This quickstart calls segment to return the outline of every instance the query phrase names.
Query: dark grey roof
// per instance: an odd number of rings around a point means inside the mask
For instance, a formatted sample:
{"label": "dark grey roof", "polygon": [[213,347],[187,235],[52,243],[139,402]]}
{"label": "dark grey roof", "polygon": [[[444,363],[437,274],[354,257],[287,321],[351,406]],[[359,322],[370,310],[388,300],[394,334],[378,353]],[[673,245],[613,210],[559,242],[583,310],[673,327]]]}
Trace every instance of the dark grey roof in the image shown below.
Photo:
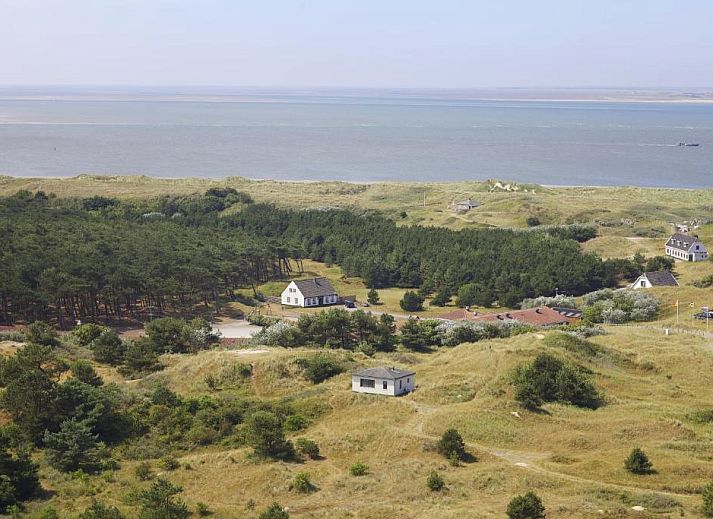
{"label": "dark grey roof", "polygon": [[680,250],[684,251],[688,251],[694,243],[700,241],[697,237],[685,234],[679,233],[674,233],[669,239],[666,244],[666,246]]}
{"label": "dark grey roof", "polygon": [[579,309],[574,308],[556,307],[551,308],[556,311],[562,315],[569,318],[582,318],[583,311]]}
{"label": "dark grey roof", "polygon": [[663,271],[651,272],[644,273],[644,274],[652,286],[678,286],[678,282],[671,272],[667,270]]}
{"label": "dark grey roof", "polygon": [[412,375],[415,375],[415,372],[402,370],[394,368],[378,367],[373,368],[369,368],[353,373],[353,376],[386,379],[397,379]]}
{"label": "dark grey roof", "polygon": [[335,290],[328,279],[323,277],[319,277],[310,279],[296,280],[294,282],[304,297],[317,297],[336,294]]}

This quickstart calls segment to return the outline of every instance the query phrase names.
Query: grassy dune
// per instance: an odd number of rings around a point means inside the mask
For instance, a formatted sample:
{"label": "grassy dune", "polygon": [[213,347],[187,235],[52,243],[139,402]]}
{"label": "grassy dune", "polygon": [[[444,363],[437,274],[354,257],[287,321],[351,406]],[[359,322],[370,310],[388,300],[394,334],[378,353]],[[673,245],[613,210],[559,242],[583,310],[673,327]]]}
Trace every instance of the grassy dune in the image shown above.
{"label": "grassy dune", "polygon": [[[12,194],[20,189],[43,190],[62,196],[88,196],[96,194],[126,198],[137,198],[167,194],[187,194],[203,192],[211,186],[229,186],[250,193],[256,200],[288,207],[339,207],[377,209],[405,224],[440,225],[456,229],[471,226],[508,226],[523,227],[528,216],[536,216],[543,224],[594,223],[602,226],[602,234],[621,236],[660,236],[672,230],[668,222],[678,222],[692,218],[713,219],[713,190],[687,190],[626,187],[547,187],[532,185],[502,184],[495,181],[438,183],[374,183],[253,181],[237,177],[220,180],[198,179],[163,179],[144,177],[83,175],[65,179],[37,179],[0,177],[0,195]],[[481,203],[480,207],[463,214],[454,213],[448,206],[469,196]]]}
{"label": "grassy dune", "polygon": [[[355,365],[393,364],[412,367],[417,373],[418,391],[399,399],[352,394],[347,372],[315,387],[298,376],[292,361],[307,351],[274,349],[262,353],[204,352],[192,357],[172,357],[169,368],[132,387],[139,391],[162,380],[184,395],[198,395],[207,391],[202,377],[239,361],[253,364],[253,379],[227,393],[287,399],[324,408],[325,412],[300,435],[317,440],[324,459],[299,463],[252,461],[247,448],[205,448],[183,456],[180,461],[193,467],[164,474],[183,487],[186,502],[209,502],[217,517],[255,517],[247,504],[253,501],[259,510],[276,499],[289,508],[293,517],[383,517],[450,518],[501,517],[511,496],[533,489],[543,497],[550,519],[584,517],[650,517],[697,516],[700,487],[713,477],[713,426],[694,422],[692,412],[710,407],[713,378],[713,357],[708,341],[691,336],[666,337],[655,331],[617,328],[609,335],[595,338],[605,353],[596,357],[566,351],[550,344],[545,333],[533,333],[508,339],[469,344],[428,354],[382,354],[374,360],[355,353],[351,358]],[[513,368],[544,349],[592,369],[596,384],[606,392],[607,405],[595,412],[551,403],[540,413],[525,412],[514,402],[508,376]],[[454,468],[427,447],[450,425],[460,430],[477,461]],[[124,498],[130,490],[148,485],[134,480],[132,462],[126,462],[109,483],[102,477],[89,478],[98,497],[126,509]],[[45,481],[48,487],[62,489],[55,501],[64,510],[78,510],[90,500],[78,490],[72,499],[66,493],[81,484],[55,475]],[[636,477],[623,470],[623,460],[633,446],[641,446],[650,456],[658,473]],[[305,495],[288,490],[295,472],[309,471],[318,490]],[[434,468],[444,476],[448,490],[437,494],[426,490],[425,479]],[[348,467],[357,460],[370,466],[367,477],[349,476]],[[635,504],[646,507],[645,514],[630,511]]]}

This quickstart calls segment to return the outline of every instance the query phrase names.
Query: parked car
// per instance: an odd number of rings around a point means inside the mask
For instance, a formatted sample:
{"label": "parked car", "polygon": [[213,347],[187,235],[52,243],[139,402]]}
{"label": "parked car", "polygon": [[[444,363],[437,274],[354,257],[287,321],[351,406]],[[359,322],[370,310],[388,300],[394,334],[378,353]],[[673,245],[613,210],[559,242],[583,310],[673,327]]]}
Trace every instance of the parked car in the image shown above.
{"label": "parked car", "polygon": [[708,312],[703,311],[705,312],[700,312],[694,315],[695,318],[703,320],[709,319],[713,319],[713,311],[706,311]]}
{"label": "parked car", "polygon": [[349,309],[353,309],[357,307],[353,301],[347,301],[344,303],[344,307]]}

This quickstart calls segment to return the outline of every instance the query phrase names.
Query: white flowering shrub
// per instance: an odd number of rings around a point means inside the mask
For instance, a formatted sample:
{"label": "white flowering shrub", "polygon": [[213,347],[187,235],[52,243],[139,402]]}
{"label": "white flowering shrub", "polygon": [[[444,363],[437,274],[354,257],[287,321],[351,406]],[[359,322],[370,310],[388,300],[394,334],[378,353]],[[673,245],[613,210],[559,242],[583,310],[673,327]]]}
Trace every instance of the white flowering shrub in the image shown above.
{"label": "white flowering shrub", "polygon": [[280,321],[257,332],[252,337],[252,342],[260,345],[289,347],[298,346],[301,342],[299,328],[284,321]]}
{"label": "white flowering shrub", "polygon": [[576,308],[576,303],[574,297],[563,295],[565,294],[559,294],[556,296],[550,297],[546,296],[542,296],[535,298],[527,298],[522,301],[521,308],[524,309],[538,308],[543,306],[554,307]]}
{"label": "white flowering shrub", "polygon": [[606,323],[619,324],[630,321],[646,321],[654,319],[658,313],[660,306],[659,300],[651,294],[637,290],[628,290],[624,289],[616,291],[606,289],[594,292],[585,296],[585,306],[583,316],[587,321],[595,323]]}

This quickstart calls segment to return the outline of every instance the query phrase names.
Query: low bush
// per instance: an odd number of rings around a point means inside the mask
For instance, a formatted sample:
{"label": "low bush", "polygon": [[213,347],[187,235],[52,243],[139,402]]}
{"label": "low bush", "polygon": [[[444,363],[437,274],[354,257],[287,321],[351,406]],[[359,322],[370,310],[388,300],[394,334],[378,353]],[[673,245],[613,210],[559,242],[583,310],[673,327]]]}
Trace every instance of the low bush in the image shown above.
{"label": "low bush", "polygon": [[514,497],[507,506],[507,513],[508,519],[545,519],[545,508],[540,498],[535,493],[530,491],[523,495]]}
{"label": "low bush", "polygon": [[361,476],[367,475],[369,471],[369,467],[365,464],[360,462],[355,462],[350,466],[349,471],[351,475],[356,477]]}
{"label": "low bush", "polygon": [[299,493],[309,493],[315,491],[316,489],[315,485],[312,482],[310,474],[307,471],[297,472],[290,486],[290,490],[293,490]]}
{"label": "low bush", "polygon": [[316,442],[312,440],[304,438],[300,438],[296,440],[295,445],[297,452],[302,455],[306,456],[311,459],[318,459],[320,455],[320,451],[318,446]]}
{"label": "low bush", "polygon": [[434,470],[430,472],[429,476],[427,477],[426,484],[428,488],[432,491],[441,491],[445,487],[445,483],[442,477]]}
{"label": "low bush", "polygon": [[413,291],[406,291],[403,297],[400,301],[400,306],[404,311],[415,312],[423,310],[423,297],[417,293]]}
{"label": "low bush", "polygon": [[149,462],[144,462],[139,463],[135,468],[134,473],[137,479],[141,481],[145,481],[149,480],[153,478],[153,474],[151,466]]}
{"label": "low bush", "polygon": [[262,512],[260,514],[258,519],[289,519],[289,514],[279,503],[275,502]]}

